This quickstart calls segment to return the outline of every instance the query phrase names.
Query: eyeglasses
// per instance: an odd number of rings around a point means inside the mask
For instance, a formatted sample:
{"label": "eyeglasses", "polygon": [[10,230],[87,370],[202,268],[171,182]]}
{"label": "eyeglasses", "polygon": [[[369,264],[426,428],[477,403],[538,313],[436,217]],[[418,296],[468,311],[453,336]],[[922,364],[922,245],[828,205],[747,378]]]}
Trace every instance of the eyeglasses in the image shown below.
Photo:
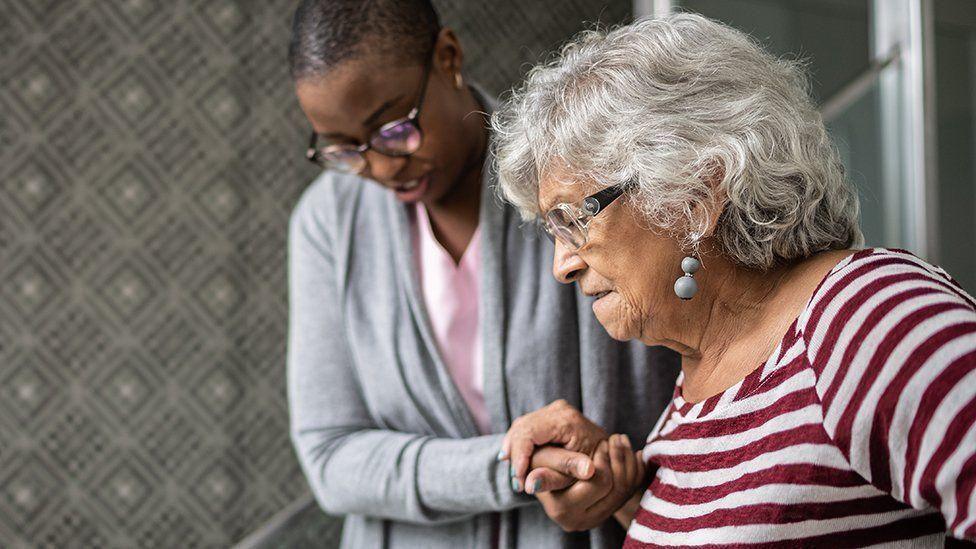
{"label": "eyeglasses", "polygon": [[334,169],[351,173],[359,173],[366,167],[367,161],[364,153],[371,149],[386,156],[397,157],[409,156],[420,148],[423,136],[418,119],[425,95],[432,59],[432,54],[425,64],[418,98],[406,117],[395,120],[385,124],[370,134],[366,142],[360,145],[347,144],[330,144],[319,147],[318,142],[318,133],[312,133],[306,155],[308,160],[325,169]]}
{"label": "eyeglasses", "polygon": [[578,205],[563,203],[557,204],[545,214],[542,220],[544,230],[553,242],[557,240],[572,250],[577,251],[587,243],[588,237],[588,226],[590,221],[624,193],[624,187],[619,185],[609,187],[584,198]]}

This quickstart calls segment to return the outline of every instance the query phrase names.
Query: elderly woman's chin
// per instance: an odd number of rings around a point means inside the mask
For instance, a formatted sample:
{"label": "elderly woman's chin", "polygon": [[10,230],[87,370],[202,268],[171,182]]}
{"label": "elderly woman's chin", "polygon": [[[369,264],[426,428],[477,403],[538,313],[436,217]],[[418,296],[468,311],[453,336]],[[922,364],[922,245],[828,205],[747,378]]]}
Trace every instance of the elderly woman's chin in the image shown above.
{"label": "elderly woman's chin", "polygon": [[617,292],[611,292],[606,295],[594,301],[592,305],[592,309],[597,319],[611,337],[618,341],[625,341],[636,338],[640,335],[635,329],[635,323],[630,310],[623,301]]}

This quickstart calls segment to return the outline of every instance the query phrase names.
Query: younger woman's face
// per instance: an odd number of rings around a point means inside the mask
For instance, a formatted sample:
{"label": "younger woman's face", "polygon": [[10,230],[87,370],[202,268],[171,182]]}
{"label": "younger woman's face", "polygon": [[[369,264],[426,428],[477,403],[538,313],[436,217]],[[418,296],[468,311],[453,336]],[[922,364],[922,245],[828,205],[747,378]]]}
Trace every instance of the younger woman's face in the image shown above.
{"label": "younger woman's face", "polygon": [[[441,31],[435,46],[418,121],[423,136],[420,148],[408,157],[392,157],[370,150],[365,153],[367,163],[360,175],[374,181],[393,192],[404,202],[436,203],[448,195],[474,160],[479,162],[480,154],[477,130],[485,127],[483,118],[469,115],[472,109],[468,91],[457,88],[455,75],[461,71],[461,48],[450,29]],[[395,63],[386,56],[365,54],[340,63],[323,76],[300,80],[296,85],[297,99],[313,128],[319,135],[319,143],[349,143],[357,145],[366,142],[369,135],[384,124],[405,117],[417,103],[423,85],[424,65],[419,61],[413,64]]]}

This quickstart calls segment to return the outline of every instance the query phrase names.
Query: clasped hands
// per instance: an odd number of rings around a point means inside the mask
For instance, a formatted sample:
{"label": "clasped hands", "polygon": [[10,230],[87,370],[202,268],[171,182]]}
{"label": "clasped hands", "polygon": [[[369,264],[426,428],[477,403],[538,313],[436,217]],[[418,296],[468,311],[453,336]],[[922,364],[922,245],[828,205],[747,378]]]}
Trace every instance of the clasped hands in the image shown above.
{"label": "clasped hands", "polygon": [[626,435],[609,435],[564,400],[559,400],[515,420],[503,440],[500,458],[509,461],[513,489],[535,495],[550,518],[566,531],[586,530],[598,526],[613,515],[626,527],[629,523],[639,502],[640,490],[646,486],[645,467],[639,452],[635,452]]}

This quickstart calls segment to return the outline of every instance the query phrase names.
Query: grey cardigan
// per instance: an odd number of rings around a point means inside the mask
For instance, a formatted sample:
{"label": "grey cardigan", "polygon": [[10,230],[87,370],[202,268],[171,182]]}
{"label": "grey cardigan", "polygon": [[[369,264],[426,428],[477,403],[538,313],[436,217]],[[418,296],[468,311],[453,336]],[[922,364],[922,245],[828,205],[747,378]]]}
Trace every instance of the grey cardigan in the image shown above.
{"label": "grey cardigan", "polygon": [[633,441],[642,442],[672,394],[679,360],[668,350],[612,341],[592,315],[589,299],[551,277],[552,243],[520,223],[515,211],[495,198],[486,175],[480,218],[482,255],[481,324],[484,352],[485,397],[494,435],[481,436],[437,349],[421,297],[409,229],[411,210],[396,201],[391,193],[359,177],[326,172],[307,189],[291,216],[289,244],[290,319],[287,375],[292,438],[299,460],[318,503],[329,513],[346,515],[342,547],[451,548],[491,547],[492,523],[498,521],[501,548],[620,547],[625,531],[612,520],[589,532],[566,533],[547,518],[537,500],[511,491],[506,464],[495,461],[502,436],[512,420],[561,397],[609,431],[627,433]]}

